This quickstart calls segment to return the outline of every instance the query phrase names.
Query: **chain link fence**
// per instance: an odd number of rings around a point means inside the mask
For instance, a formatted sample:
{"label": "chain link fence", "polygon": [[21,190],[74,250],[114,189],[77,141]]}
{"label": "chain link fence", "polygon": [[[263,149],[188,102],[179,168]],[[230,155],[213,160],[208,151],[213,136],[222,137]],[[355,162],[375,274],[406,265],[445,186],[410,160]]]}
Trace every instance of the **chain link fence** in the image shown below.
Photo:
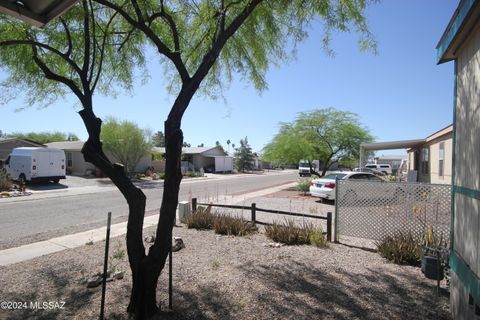
{"label": "chain link fence", "polygon": [[432,228],[435,236],[449,244],[449,240],[451,217],[451,185],[445,185],[418,183],[337,180],[335,231],[335,240],[346,243],[350,242],[352,237],[369,240],[370,244],[387,236],[399,232],[410,233],[423,236],[427,233],[428,228]]}

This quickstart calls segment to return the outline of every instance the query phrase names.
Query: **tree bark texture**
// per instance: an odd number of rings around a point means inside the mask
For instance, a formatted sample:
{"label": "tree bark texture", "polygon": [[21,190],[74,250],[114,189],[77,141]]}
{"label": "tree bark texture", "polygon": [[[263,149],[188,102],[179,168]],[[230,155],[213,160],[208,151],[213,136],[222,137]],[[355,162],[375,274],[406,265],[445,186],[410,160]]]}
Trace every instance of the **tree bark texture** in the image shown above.
{"label": "tree bark texture", "polygon": [[138,319],[143,319],[145,314],[154,314],[158,309],[155,301],[146,302],[143,294],[146,290],[146,283],[155,283],[158,278],[154,281],[150,279],[149,268],[143,242],[143,225],[146,203],[146,197],[141,189],[137,188],[128,177],[125,172],[123,166],[116,164],[112,164],[103,151],[100,139],[101,124],[101,120],[95,116],[91,108],[85,108],[79,112],[88,131],[89,137],[82,149],[85,160],[93,164],[109,177],[125,198],[129,207],[129,211],[126,240],[129,263],[132,273],[132,293],[128,311],[133,310],[133,313],[138,316]]}

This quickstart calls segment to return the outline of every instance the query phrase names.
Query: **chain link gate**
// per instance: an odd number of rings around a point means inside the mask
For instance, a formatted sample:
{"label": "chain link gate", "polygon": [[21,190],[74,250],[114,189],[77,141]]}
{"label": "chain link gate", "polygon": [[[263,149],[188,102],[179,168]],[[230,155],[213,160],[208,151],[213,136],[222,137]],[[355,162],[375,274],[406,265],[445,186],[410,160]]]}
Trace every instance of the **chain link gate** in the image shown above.
{"label": "chain link gate", "polygon": [[451,185],[417,183],[391,182],[358,181],[350,180],[337,180],[335,227],[335,240],[341,242],[349,242],[350,238],[365,239],[371,245],[373,241],[380,240],[386,236],[393,235],[397,232],[410,233],[423,236],[427,233],[428,228],[431,227],[435,236],[449,244],[451,216]]}

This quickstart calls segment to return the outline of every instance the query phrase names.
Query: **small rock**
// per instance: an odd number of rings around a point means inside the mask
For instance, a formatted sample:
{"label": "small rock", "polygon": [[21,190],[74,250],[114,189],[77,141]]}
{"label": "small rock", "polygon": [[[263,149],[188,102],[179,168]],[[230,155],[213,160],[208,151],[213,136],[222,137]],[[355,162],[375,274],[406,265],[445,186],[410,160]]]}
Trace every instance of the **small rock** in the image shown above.
{"label": "small rock", "polygon": [[155,241],[155,236],[147,236],[149,237],[145,237],[145,242],[150,243],[154,243]]}
{"label": "small rock", "polygon": [[172,252],[176,252],[186,247],[181,237],[174,237],[175,244],[176,245],[172,246]]}
{"label": "small rock", "polygon": [[93,288],[99,286],[102,282],[102,278],[95,275],[91,278],[88,279],[86,284],[87,286],[87,288]]}
{"label": "small rock", "polygon": [[118,280],[120,280],[124,278],[124,272],[118,271],[119,272],[114,272],[112,275],[113,279]]}
{"label": "small rock", "polygon": [[278,248],[284,246],[284,244],[275,242],[271,242],[269,243],[264,243],[263,246],[265,247],[269,247]]}

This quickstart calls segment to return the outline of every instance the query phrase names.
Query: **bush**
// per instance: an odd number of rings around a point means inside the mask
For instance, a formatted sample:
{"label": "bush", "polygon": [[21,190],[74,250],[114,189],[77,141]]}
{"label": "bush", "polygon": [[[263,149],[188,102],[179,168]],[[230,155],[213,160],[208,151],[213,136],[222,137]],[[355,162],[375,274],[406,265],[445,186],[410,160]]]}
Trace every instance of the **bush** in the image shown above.
{"label": "bush", "polygon": [[184,177],[189,177],[193,178],[198,177],[202,177],[202,176],[201,172],[189,171],[188,171],[183,174]]}
{"label": "bush", "polygon": [[[265,226],[265,232],[266,236],[276,242],[280,242],[289,245],[298,245],[311,244],[313,239],[317,242],[321,242],[318,235],[319,229],[315,227],[312,223],[303,222],[301,226],[296,226],[294,219],[286,219],[284,223],[280,223],[274,222],[273,224]],[[311,238],[311,234],[315,234],[312,239]]]}
{"label": "bush", "polygon": [[244,219],[238,216],[237,217],[233,217],[226,214],[219,214],[215,216],[214,223],[214,227],[215,233],[225,235],[245,236],[254,232],[257,230],[256,226],[251,222]]}
{"label": "bush", "polygon": [[310,186],[312,179],[299,179],[296,188],[296,190],[304,193],[304,195],[308,193],[309,191]]}
{"label": "bush", "polygon": [[10,190],[12,186],[12,182],[10,180],[8,176],[4,170],[0,170],[0,191],[8,191]]}
{"label": "bush", "polygon": [[419,266],[422,258],[423,238],[420,236],[416,236],[411,233],[406,233],[398,232],[394,235],[385,237],[381,240],[376,242],[376,245],[380,254],[387,259],[398,264],[405,264],[415,266]]}
{"label": "bush", "polygon": [[196,211],[188,215],[186,223],[188,228],[193,228],[201,230],[205,230],[212,229],[214,224],[215,215],[211,213],[211,208],[210,206],[206,208],[199,206]]}
{"label": "bush", "polygon": [[315,229],[311,232],[309,236],[310,244],[317,247],[326,247],[327,245],[327,243],[325,235],[323,234],[323,230],[320,226],[319,228]]}

